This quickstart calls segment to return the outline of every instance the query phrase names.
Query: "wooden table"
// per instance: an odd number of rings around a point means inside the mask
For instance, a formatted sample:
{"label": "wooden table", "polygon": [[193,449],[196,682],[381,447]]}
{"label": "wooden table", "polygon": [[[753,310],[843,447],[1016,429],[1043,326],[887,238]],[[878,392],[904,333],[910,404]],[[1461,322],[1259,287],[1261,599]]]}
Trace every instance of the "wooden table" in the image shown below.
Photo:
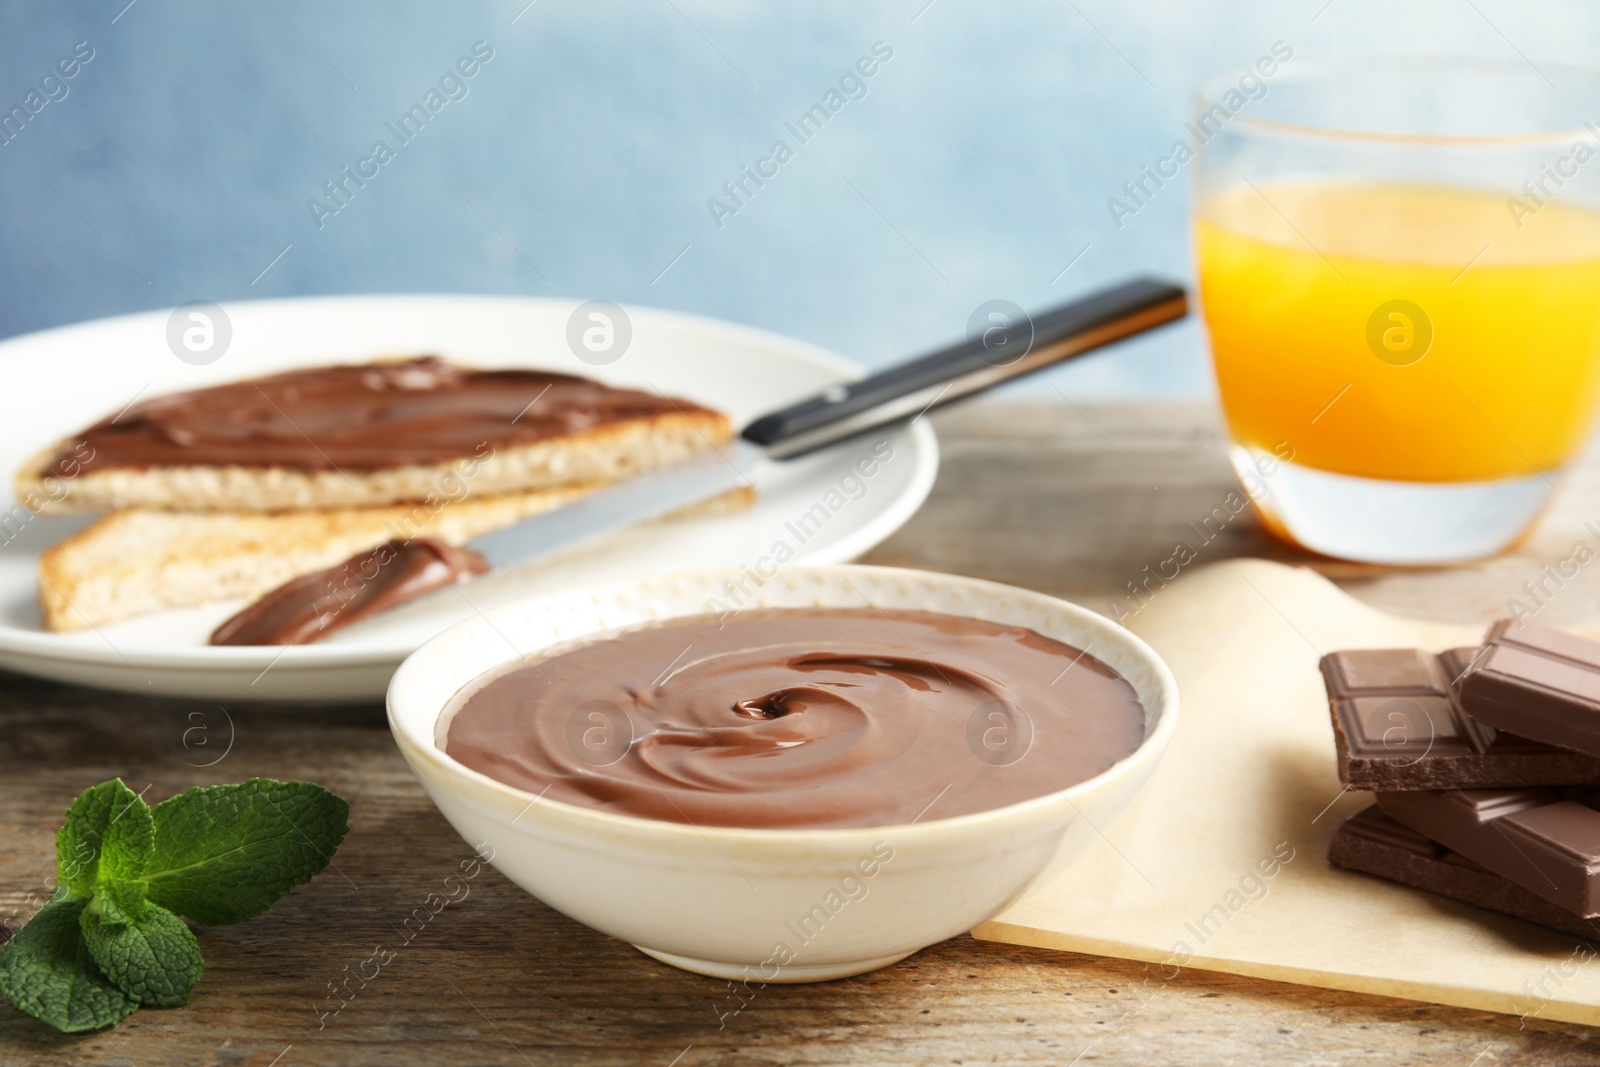
{"label": "wooden table", "polygon": [[[435,1064],[1007,1063],[1069,1064],[1394,1063],[1471,1066],[1600,1063],[1600,1030],[1193,971],[1159,982],[1139,963],[954,939],[873,974],[814,986],[768,987],[741,1008],[726,983],[677,971],[553,912],[487,868],[364,988],[349,980],[342,1007],[329,991],[382,944],[396,946],[402,921],[471,851],[434,810],[392,746],[381,707],[228,706],[114,695],[5,675],[0,717],[0,916],[19,924],[53,884],[53,832],[70,800],[86,786],[117,775],[156,801],[190,786],[262,775],[319,781],[351,800],[351,831],[331,868],[249,924],[200,930],[207,969],[187,1008],[144,1010],[102,1034],[65,1037],[0,1004],[0,1063],[180,1065]],[[1068,596],[1102,610],[1127,580],[1170,552],[1175,534],[1234,490],[1211,408],[1198,404],[1031,404],[982,402],[938,416],[945,467],[923,512],[867,561],[976,574]],[[1387,607],[1444,617],[1492,617],[1543,564],[1565,555],[1586,505],[1600,515],[1600,464],[1587,460],[1542,531],[1512,556],[1480,567],[1407,573],[1316,563],[1263,536],[1247,509],[1206,550],[1205,560],[1252,555],[1317,564],[1355,592]],[[1595,613],[1600,564],[1552,591],[1542,618],[1571,622]]]}

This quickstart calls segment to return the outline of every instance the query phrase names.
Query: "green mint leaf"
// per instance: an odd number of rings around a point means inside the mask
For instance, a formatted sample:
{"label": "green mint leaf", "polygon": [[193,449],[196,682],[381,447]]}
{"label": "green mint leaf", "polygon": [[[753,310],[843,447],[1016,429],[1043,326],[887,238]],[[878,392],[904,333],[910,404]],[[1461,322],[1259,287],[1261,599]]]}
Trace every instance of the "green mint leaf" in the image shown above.
{"label": "green mint leaf", "polygon": [[154,850],[144,872],[148,900],[203,924],[239,923],[260,914],[294,886],[306,882],[327,864],[347,831],[348,806],[341,798],[314,784],[257,778],[238,784],[196,788],[166,800],[154,809]]}
{"label": "green mint leaf", "polygon": [[68,810],[63,825],[57,832],[57,881],[79,895],[89,896],[100,878],[137,878],[142,873],[152,849],[153,839],[152,814],[145,802],[117,778],[82,792]]}
{"label": "green mint leaf", "polygon": [[79,919],[86,946],[102,973],[127,997],[145,1004],[171,1006],[184,1004],[202,972],[202,957],[196,936],[180,918],[159,905],[147,901],[143,882],[114,881],[101,884]]}
{"label": "green mint leaf", "polygon": [[0,948],[0,992],[21,1010],[66,1033],[102,1028],[120,1021],[137,1009],[139,1002],[124,995],[98,969],[86,947],[79,923],[88,901],[69,892],[60,892]]}

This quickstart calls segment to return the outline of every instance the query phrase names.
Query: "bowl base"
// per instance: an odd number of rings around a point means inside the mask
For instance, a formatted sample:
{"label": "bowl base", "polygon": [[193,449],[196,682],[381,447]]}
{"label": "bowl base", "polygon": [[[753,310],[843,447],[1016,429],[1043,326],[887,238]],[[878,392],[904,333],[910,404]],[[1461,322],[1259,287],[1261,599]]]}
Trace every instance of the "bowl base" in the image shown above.
{"label": "bowl base", "polygon": [[757,973],[759,965],[729,963],[696,959],[635,945],[638,950],[659,961],[684,970],[711,977],[737,981],[754,981],[758,984],[791,984],[824,981],[851,977],[895,964],[913,953],[908,952],[862,960],[823,964],[802,965],[794,964],[782,966],[777,977],[761,980]]}

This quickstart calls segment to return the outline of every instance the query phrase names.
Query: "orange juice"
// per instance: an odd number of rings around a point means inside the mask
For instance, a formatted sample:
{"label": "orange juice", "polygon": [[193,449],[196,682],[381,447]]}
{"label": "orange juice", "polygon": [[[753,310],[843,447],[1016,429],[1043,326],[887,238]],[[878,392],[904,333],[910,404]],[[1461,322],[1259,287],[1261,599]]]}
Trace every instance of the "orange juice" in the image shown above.
{"label": "orange juice", "polygon": [[1600,394],[1600,213],[1561,200],[1516,206],[1502,194],[1439,186],[1367,183],[1259,182],[1210,196],[1197,211],[1196,236],[1201,294],[1223,406],[1236,442],[1282,456],[1287,445],[1296,464],[1342,474],[1402,482],[1461,482],[1520,477],[1561,467],[1583,442]]}

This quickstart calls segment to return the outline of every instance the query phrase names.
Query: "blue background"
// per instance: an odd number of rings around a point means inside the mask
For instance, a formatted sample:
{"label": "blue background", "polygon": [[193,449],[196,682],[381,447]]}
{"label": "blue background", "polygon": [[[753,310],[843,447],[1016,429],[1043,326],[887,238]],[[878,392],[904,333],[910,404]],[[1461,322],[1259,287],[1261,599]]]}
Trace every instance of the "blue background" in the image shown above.
{"label": "blue background", "polygon": [[[1105,201],[1179,137],[1196,83],[1251,62],[1281,38],[1304,60],[1375,54],[1468,54],[1586,64],[1600,43],[1600,5],[1377,0],[1093,0],[991,3],[914,0],[755,5],[697,0],[325,4],[301,0],[216,2],[7,3],[0,11],[0,110],[10,110],[81,40],[96,56],[0,153],[0,335],[182,302],[345,292],[448,291],[599,297],[709,314],[798,336],[874,365],[961,335],[974,308],[995,297],[1037,308],[1138,270],[1190,276],[1186,186],[1175,181],[1119,230]],[[1191,323],[1018,387],[1044,392],[1202,394],[1212,389],[1198,329]],[[386,129],[481,38],[495,57],[320,230],[306,202],[390,133]],[[894,54],[851,101],[720,229],[705,202],[780,139],[799,144],[782,126],[815,103],[880,39]]]}

